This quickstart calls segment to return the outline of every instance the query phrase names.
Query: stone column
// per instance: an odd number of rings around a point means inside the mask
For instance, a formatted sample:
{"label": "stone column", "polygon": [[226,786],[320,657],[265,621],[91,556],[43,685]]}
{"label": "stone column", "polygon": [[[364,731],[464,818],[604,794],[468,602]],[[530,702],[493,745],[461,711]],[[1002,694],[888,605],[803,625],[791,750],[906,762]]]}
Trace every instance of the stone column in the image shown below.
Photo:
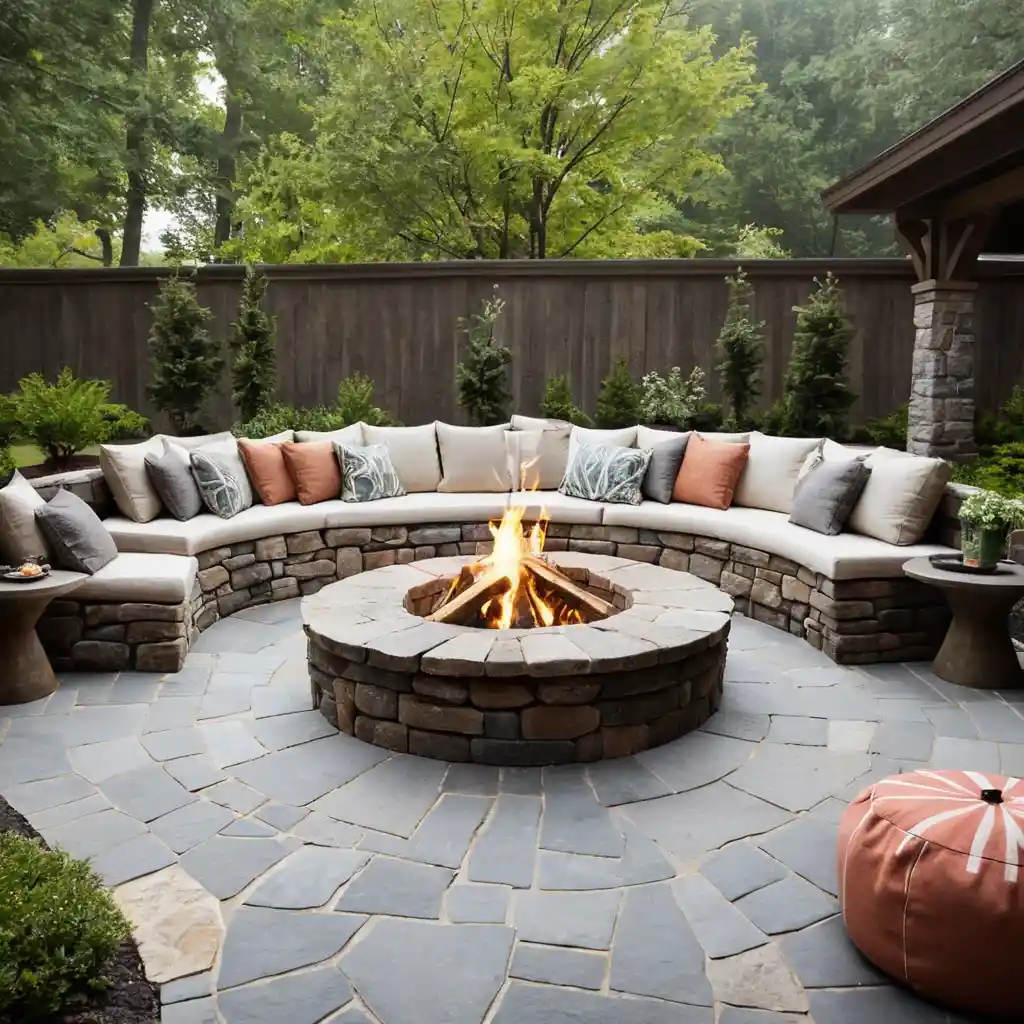
{"label": "stone column", "polygon": [[926,280],[913,286],[915,338],[908,423],[908,452],[954,459],[963,458],[976,452],[974,437],[974,344],[973,314],[976,283],[968,282]]}

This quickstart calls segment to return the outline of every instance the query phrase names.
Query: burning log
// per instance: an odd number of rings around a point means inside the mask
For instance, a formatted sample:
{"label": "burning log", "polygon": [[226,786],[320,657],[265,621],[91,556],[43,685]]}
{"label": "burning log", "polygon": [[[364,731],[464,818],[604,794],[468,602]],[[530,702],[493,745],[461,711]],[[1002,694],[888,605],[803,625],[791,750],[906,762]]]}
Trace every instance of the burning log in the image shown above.
{"label": "burning log", "polygon": [[603,619],[615,613],[616,609],[612,604],[588,592],[540,558],[532,555],[526,555],[523,560],[523,567],[549,588],[553,589],[564,602],[582,613],[586,620]]}
{"label": "burning log", "polygon": [[506,577],[485,577],[460,590],[463,575],[469,570],[469,578],[474,578],[469,566],[464,566],[453,594],[444,604],[425,618],[429,621],[456,624],[471,624],[480,614],[482,609],[490,600],[503,594],[510,588],[510,580]]}

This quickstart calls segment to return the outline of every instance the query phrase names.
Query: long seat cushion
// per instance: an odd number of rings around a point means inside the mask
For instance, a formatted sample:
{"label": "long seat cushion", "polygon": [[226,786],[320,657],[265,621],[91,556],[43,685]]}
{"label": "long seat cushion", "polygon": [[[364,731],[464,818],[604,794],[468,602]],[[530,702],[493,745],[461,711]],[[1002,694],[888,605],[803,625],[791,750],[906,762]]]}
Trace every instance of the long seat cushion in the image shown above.
{"label": "long seat cushion", "polygon": [[513,506],[525,508],[524,519],[536,519],[543,511],[552,523],[587,525],[600,525],[606,509],[613,507],[602,503],[565,495],[557,491],[528,491],[512,493],[509,504]]}
{"label": "long seat cushion", "polygon": [[194,586],[198,569],[197,559],[190,556],[138,553],[122,553],[73,591],[70,596],[72,600],[86,602],[180,604],[187,600]]}
{"label": "long seat cushion", "polygon": [[940,553],[949,553],[954,549],[932,544],[897,546],[865,536],[850,533],[828,536],[791,524],[786,513],[736,506],[722,510],[680,503],[667,505],[645,500],[639,506],[605,505],[603,524],[607,526],[625,526],[697,535],[743,545],[786,558],[834,580],[901,577],[903,565],[908,559]]}

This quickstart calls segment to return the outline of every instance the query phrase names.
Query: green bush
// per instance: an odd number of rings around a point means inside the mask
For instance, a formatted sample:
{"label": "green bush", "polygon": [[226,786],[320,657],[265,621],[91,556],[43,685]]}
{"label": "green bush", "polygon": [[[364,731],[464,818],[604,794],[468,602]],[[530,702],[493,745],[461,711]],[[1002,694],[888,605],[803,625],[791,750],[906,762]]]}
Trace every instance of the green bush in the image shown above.
{"label": "green bush", "polygon": [[54,384],[48,384],[42,374],[35,373],[21,379],[18,391],[7,397],[0,418],[13,417],[17,436],[22,440],[33,443],[45,453],[47,465],[57,471],[64,469],[75,454],[88,447],[114,439],[137,437],[145,431],[149,422],[142,416],[123,405],[108,402],[111,384],[105,381],[76,379],[70,368],[64,367]]}
{"label": "green bush", "polygon": [[593,419],[575,404],[571,387],[565,374],[557,374],[547,379],[543,398],[540,407],[541,416],[571,423],[584,427],[593,427]]}
{"label": "green bush", "polygon": [[603,379],[596,404],[595,417],[598,427],[612,429],[636,425],[640,419],[641,397],[641,387],[631,376],[625,357],[619,357],[615,363],[609,376]]}
{"label": "green bush", "polygon": [[725,425],[725,417],[723,407],[718,403],[703,402],[697,408],[682,424],[686,429],[707,432],[721,431]]}
{"label": "green bush", "polygon": [[469,349],[465,359],[456,366],[456,378],[459,405],[464,408],[471,423],[482,426],[497,424],[508,420],[511,397],[508,387],[508,366],[512,360],[511,350],[499,343],[494,334],[504,308],[504,301],[496,296],[484,302],[482,313],[473,315],[463,328],[468,337]]}
{"label": "green bush", "polygon": [[763,357],[762,322],[753,322],[750,309],[751,288],[744,273],[740,269],[735,276],[727,278],[729,290],[729,305],[725,321],[719,335],[716,346],[719,359],[716,369],[729,413],[730,424],[738,430],[750,429],[751,424],[751,411],[760,391],[760,373]]}
{"label": "green bush", "polygon": [[[374,404],[374,381],[364,374],[356,373],[342,380],[339,385],[336,408],[337,412],[347,424],[356,423],[361,421],[371,425],[384,426],[393,424],[394,420],[387,412]],[[306,429],[324,429],[322,428],[302,428]]]}
{"label": "green bush", "polygon": [[4,486],[9,480],[15,469],[15,464],[13,454],[9,447],[4,446],[0,448],[0,487]]}
{"label": "green bush", "polygon": [[663,424],[681,426],[690,421],[703,406],[706,397],[705,374],[699,367],[695,367],[684,381],[679,366],[674,366],[665,378],[655,370],[643,375],[640,386],[640,402],[639,415],[642,422],[649,424]]}
{"label": "green bush", "polygon": [[0,832],[0,1013],[22,1022],[57,1014],[77,995],[103,989],[108,983],[103,968],[120,943],[131,935],[128,922],[87,863],[73,859],[66,852],[48,850],[41,842],[9,832]]}
{"label": "green bush", "polygon": [[870,420],[852,431],[850,439],[857,443],[878,445],[899,450],[905,450],[907,441],[908,421],[908,405],[904,403],[887,416]]}
{"label": "green bush", "polygon": [[976,415],[975,436],[978,445],[984,450],[995,446],[1024,441],[1024,387],[1016,384],[1008,398],[997,413],[980,412]]}
{"label": "green bush", "polygon": [[234,355],[231,372],[232,378],[232,400],[238,410],[239,420],[251,420],[261,410],[272,403],[276,387],[276,320],[262,309],[262,304],[267,286],[267,278],[247,266],[239,305],[238,316],[231,326],[229,344]]}
{"label": "green bush", "polygon": [[1019,497],[1024,495],[1024,442],[1016,442],[997,446],[983,456],[953,466],[953,481],[979,487],[1011,497]]}

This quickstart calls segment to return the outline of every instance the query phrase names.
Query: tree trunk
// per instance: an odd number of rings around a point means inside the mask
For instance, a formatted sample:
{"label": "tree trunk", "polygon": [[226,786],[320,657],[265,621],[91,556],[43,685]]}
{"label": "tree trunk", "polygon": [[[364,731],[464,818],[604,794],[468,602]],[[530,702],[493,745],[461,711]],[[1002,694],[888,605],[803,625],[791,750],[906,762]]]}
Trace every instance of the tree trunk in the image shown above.
{"label": "tree trunk", "polygon": [[128,184],[120,266],[138,266],[140,256],[143,221],[147,200],[148,140],[149,119],[145,108],[147,103],[145,78],[148,67],[148,55],[150,28],[154,11],[158,0],[133,0],[133,15],[130,58],[132,71],[138,85],[138,107],[129,120],[126,136],[126,153],[128,169]]}
{"label": "tree trunk", "polygon": [[232,233],[235,206],[234,181],[236,170],[236,146],[242,130],[243,108],[236,89],[230,77],[225,74],[226,108],[225,121],[221,136],[217,167],[216,200],[216,218],[214,242],[216,248],[228,242]]}
{"label": "tree trunk", "polygon": [[109,229],[105,227],[100,227],[94,231],[101,244],[103,266],[108,267],[112,266],[113,260],[113,249],[111,237]]}

